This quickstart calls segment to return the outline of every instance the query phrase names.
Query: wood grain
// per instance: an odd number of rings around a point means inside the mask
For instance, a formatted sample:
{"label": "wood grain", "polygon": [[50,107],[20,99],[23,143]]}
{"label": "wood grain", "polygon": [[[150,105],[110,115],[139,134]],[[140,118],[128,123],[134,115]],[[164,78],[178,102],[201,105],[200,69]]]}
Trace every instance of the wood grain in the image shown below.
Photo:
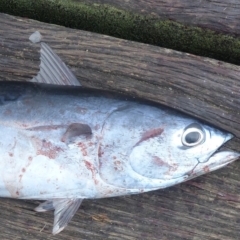
{"label": "wood grain", "polygon": [[218,0],[214,1],[204,0],[195,1],[183,0],[179,0],[175,1],[171,0],[118,0],[114,1],[106,0],[58,0],[54,1],[44,0],[0,0],[0,7],[1,12],[23,17],[29,18],[44,22],[56,24],[72,28],[95,32],[129,40],[141,42],[185,52],[212,58],[240,65],[240,61],[239,12],[240,4],[235,0]]}
{"label": "wood grain", "polygon": [[[27,38],[36,30],[41,32],[44,41],[49,44],[73,71],[84,86],[107,89],[145,98],[173,107],[198,117],[234,133],[240,138],[239,116],[239,67],[234,65],[170,50],[91,33],[38,22],[32,20],[0,14],[0,80],[13,80],[26,81],[30,79],[38,72],[39,58],[39,45],[30,43]],[[240,163],[236,162],[226,168],[165,190],[160,190],[145,194],[124,197],[94,200],[85,200],[78,212],[69,225],[62,233],[56,236],[51,236],[51,230],[53,218],[52,212],[44,213],[37,213],[32,210],[38,202],[4,199],[0,200],[0,239],[132,239],[195,239],[239,239],[239,233],[240,212],[239,175]],[[233,149],[240,150],[238,139],[228,145]]]}
{"label": "wood grain", "polygon": [[[235,0],[217,0],[215,1],[203,0],[196,1],[182,0],[117,0],[113,1],[109,0],[84,0],[84,2],[92,3],[104,4],[108,4],[116,7],[122,9],[129,11],[136,12],[140,14],[150,14],[153,16],[158,17],[162,19],[168,19],[183,23],[185,25],[190,25],[213,30],[217,32],[225,33],[235,35],[240,35],[240,25],[238,24],[240,20],[240,5],[239,1]],[[79,2],[83,2],[82,0],[74,0]]]}

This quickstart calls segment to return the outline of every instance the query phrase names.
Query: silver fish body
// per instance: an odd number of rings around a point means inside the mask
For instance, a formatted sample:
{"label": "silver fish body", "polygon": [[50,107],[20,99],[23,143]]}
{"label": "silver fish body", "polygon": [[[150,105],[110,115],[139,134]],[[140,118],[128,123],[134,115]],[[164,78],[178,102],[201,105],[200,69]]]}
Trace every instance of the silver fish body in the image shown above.
{"label": "silver fish body", "polygon": [[[218,148],[227,141],[232,138],[231,134],[214,128],[176,111],[152,103],[129,99],[125,96],[115,96],[106,92],[87,89],[80,87],[63,87],[32,83],[0,82],[0,127],[2,136],[0,140],[0,154],[1,158],[0,171],[0,196],[14,198],[47,200],[35,210],[42,211],[55,209],[55,216],[53,233],[57,233],[63,229],[72,217],[68,218],[69,212],[73,215],[80,205],[82,199],[110,197],[143,192],[168,187],[224,166],[238,158],[239,153],[233,152],[215,152]],[[42,45],[51,52],[42,54],[47,54],[55,57],[48,46]],[[54,58],[58,63],[60,58]]]}

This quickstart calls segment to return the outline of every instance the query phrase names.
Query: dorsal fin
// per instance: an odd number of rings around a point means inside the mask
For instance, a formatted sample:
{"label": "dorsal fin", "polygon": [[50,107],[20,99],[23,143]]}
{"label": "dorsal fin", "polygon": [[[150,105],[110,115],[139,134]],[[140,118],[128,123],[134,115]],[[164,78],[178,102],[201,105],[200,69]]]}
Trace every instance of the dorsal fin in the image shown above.
{"label": "dorsal fin", "polygon": [[62,85],[81,86],[80,82],[79,82],[71,71],[59,57],[46,43],[41,43],[40,59],[41,61],[40,66],[40,70],[37,76],[30,81],[34,82],[51,84],[60,85]]}

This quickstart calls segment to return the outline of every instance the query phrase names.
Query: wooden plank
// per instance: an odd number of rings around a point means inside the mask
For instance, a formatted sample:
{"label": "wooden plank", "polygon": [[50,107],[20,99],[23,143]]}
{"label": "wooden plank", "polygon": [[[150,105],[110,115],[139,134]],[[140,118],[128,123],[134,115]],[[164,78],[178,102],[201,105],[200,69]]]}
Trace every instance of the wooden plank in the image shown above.
{"label": "wooden plank", "polygon": [[[233,132],[239,136],[239,109],[238,105],[239,85],[239,67],[229,64],[161,48],[109,37],[91,33],[37,22],[32,20],[0,14],[0,80],[13,80],[26,81],[34,76],[38,72],[39,58],[39,45],[30,43],[28,39],[29,35],[36,30],[40,31],[44,37],[44,41],[48,43],[71,68],[85,86],[100,88],[137,95],[181,110],[202,118],[218,126]],[[91,200],[85,200],[77,214],[66,229],[60,234],[56,236],[50,235],[53,218],[51,213],[36,213],[32,210],[36,205],[37,201],[26,201],[1,199],[0,210],[1,214],[0,239],[164,239],[239,239],[239,203],[240,197],[238,193],[239,185],[239,163],[235,162],[226,168],[168,189],[139,195],[107,199]],[[231,147],[240,150],[236,140]]]}
{"label": "wooden plank", "polygon": [[159,46],[230,62],[236,64],[240,65],[240,53],[239,48],[240,44],[239,31],[239,11],[240,6],[237,0],[218,0],[214,1],[204,0],[199,1],[179,0],[175,1],[167,0],[130,0],[118,0],[114,1],[106,0],[59,0],[55,1],[43,0],[0,0],[0,6],[1,12],[34,19],[44,22],[52,23],[78,29],[105,34],[112,36]]}
{"label": "wooden plank", "polygon": [[[149,14],[155,17],[159,17],[161,19],[167,19],[182,23],[189,26],[190,25],[213,30],[217,32],[225,33],[240,36],[240,25],[238,24],[240,20],[240,4],[238,0],[218,0],[214,1],[204,0],[199,1],[179,0],[117,0],[113,1],[109,0],[84,0],[84,2],[90,3],[107,4],[128,11],[136,12],[137,13],[147,15]],[[78,2],[82,2],[82,0],[74,0]]]}

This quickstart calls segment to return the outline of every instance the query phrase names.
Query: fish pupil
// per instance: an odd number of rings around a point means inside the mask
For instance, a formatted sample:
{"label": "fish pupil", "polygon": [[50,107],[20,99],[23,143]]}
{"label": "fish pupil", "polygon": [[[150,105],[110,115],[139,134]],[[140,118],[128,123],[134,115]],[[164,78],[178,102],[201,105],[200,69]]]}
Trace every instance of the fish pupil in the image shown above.
{"label": "fish pupil", "polygon": [[192,132],[188,133],[185,137],[185,139],[186,143],[191,144],[198,142],[200,138],[200,136],[199,132]]}

